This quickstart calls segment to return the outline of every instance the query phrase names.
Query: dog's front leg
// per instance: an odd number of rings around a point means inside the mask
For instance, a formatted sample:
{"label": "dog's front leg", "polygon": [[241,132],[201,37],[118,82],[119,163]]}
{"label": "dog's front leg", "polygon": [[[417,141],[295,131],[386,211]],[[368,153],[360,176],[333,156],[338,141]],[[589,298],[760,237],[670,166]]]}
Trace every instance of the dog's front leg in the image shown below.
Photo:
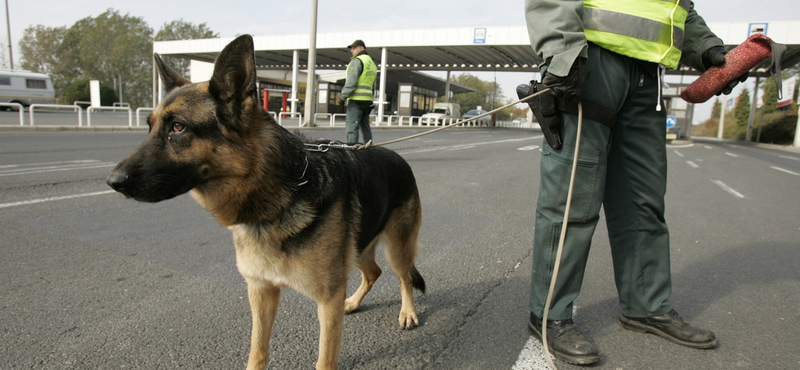
{"label": "dog's front leg", "polygon": [[320,327],[319,357],[316,366],[316,370],[336,370],[338,367],[338,358],[340,350],[344,315],[344,302],[346,294],[346,282],[341,288],[328,299],[318,301],[318,316]]}
{"label": "dog's front leg", "polygon": [[277,312],[280,294],[280,288],[266,282],[248,279],[247,281],[249,302],[251,307],[252,319],[251,344],[248,362],[247,366],[247,370],[264,370],[269,360],[269,342],[273,325]]}

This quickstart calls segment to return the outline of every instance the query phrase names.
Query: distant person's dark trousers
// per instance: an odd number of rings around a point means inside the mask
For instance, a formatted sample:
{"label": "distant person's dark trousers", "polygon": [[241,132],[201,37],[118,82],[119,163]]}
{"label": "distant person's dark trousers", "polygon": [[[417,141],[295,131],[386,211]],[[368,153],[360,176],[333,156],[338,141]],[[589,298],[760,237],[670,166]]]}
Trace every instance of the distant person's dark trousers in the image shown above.
{"label": "distant person's dark trousers", "polygon": [[371,129],[369,125],[369,115],[372,109],[373,102],[369,101],[359,101],[349,100],[347,104],[346,113],[346,134],[348,143],[354,143],[358,142],[359,134],[359,128],[363,137],[363,142],[366,143],[372,139]]}
{"label": "distant person's dark trousers", "polygon": [[[665,110],[657,111],[659,85],[656,65],[625,57],[590,44],[588,63],[591,72],[583,99],[616,111],[617,121],[613,129],[584,117],[576,178],[562,259],[549,316],[549,320],[564,320],[572,317],[573,303],[580,291],[590,247],[602,205],[605,213],[613,261],[614,273],[622,314],[631,317],[661,316],[672,308],[668,299],[671,292],[669,232],[665,221],[666,163]],[[535,222],[530,307],[531,312],[542,317],[560,235],[574,152],[578,116],[570,114],[561,114],[563,147],[556,151],[544,142],[541,163],[541,179]]]}

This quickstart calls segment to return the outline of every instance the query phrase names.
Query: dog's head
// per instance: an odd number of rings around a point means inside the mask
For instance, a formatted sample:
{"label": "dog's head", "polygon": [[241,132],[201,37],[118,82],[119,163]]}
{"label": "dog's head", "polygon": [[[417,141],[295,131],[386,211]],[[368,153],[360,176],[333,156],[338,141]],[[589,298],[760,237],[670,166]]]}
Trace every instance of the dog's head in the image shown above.
{"label": "dog's head", "polygon": [[126,196],[140,201],[155,202],[169,199],[211,182],[247,176],[252,160],[245,155],[250,144],[244,139],[255,124],[264,124],[264,117],[258,101],[253,41],[251,36],[245,35],[237,38],[225,47],[216,60],[213,75],[210,81],[199,83],[191,83],[164,64],[158,54],[153,55],[161,78],[168,93],[148,118],[149,134],[141,145],[116,166],[107,179],[107,184]]}

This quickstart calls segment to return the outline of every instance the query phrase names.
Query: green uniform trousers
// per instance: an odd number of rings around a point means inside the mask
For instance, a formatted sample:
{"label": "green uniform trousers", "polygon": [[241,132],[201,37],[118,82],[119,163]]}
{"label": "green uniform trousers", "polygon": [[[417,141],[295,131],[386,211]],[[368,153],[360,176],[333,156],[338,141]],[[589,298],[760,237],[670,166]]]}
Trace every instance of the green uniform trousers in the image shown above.
{"label": "green uniform trousers", "polygon": [[372,109],[372,101],[365,101],[349,100],[346,109],[346,131],[347,143],[357,143],[359,138],[359,128],[365,143],[372,139],[371,129],[369,123],[369,115]]}
{"label": "green uniform trousers", "polygon": [[[573,303],[580,291],[592,239],[602,205],[605,213],[612,254],[615,280],[622,312],[625,316],[644,317],[664,314],[672,308],[668,300],[671,290],[669,233],[664,217],[667,167],[666,158],[665,111],[655,109],[660,98],[657,65],[640,61],[611,52],[590,43],[588,63],[591,73],[587,83],[585,100],[616,111],[617,121],[613,129],[584,117],[574,190],[562,259],[549,314],[549,320],[564,320],[572,317]],[[530,308],[533,313],[542,316],[553,270],[563,218],[574,153],[577,125],[577,115],[562,114],[561,136],[565,145],[556,151],[544,142],[541,163],[541,179],[535,223]]]}

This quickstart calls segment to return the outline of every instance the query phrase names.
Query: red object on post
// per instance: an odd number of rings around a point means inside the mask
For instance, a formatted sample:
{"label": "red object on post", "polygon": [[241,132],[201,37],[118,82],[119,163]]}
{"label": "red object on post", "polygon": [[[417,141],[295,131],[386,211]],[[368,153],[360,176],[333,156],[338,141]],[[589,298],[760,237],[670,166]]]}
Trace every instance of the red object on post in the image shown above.
{"label": "red object on post", "polygon": [[265,89],[266,90],[262,90],[262,102],[263,108],[265,111],[269,111],[269,91]]}
{"label": "red object on post", "polygon": [[772,56],[772,40],[763,34],[754,34],[726,54],[726,64],[720,67],[712,66],[680,94],[685,101],[692,103],[702,103],[707,101],[731,82],[749,71],[759,64]]}

